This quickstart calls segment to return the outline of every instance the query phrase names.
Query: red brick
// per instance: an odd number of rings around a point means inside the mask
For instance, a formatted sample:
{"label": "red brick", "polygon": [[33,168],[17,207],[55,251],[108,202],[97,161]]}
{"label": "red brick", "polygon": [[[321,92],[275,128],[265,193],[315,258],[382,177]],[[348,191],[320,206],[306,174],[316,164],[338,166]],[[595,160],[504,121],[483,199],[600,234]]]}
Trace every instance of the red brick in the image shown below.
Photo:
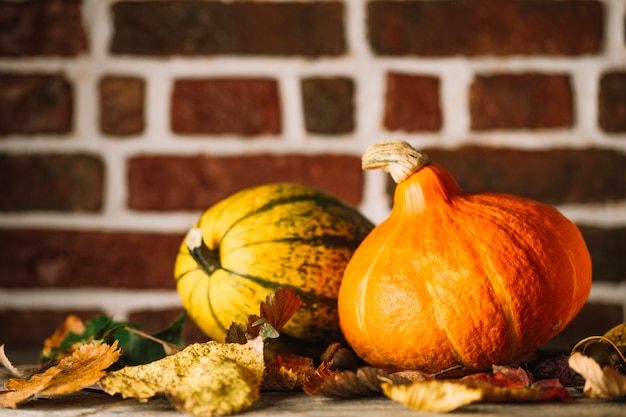
{"label": "red brick", "polygon": [[124,232],[79,231],[47,229],[0,229],[0,287],[17,288],[101,287],[124,288],[174,288],[173,268],[179,246],[183,238],[183,234]]}
{"label": "red brick", "polygon": [[394,131],[398,130],[407,132],[436,131],[441,128],[442,118],[439,95],[440,83],[438,77],[389,72],[386,80],[387,86],[384,115],[384,125],[386,129]]}
{"label": "red brick", "polygon": [[518,73],[477,76],[471,85],[470,98],[471,129],[476,130],[509,129],[567,128],[573,126],[573,102],[571,82],[569,76],[564,74]]}
{"label": "red brick", "polygon": [[346,51],[346,42],[344,36],[344,6],[342,2],[333,1],[295,2],[262,2],[248,1],[226,2],[180,1],[119,1],[112,6],[115,31],[111,43],[111,53],[118,54],[149,55],[155,56],[174,55],[208,55],[231,54],[260,55],[301,55],[310,57],[343,55]]}
{"label": "red brick", "polygon": [[307,132],[323,134],[343,134],[352,132],[355,126],[354,115],[354,83],[351,78],[339,77],[330,78],[311,77],[301,80],[302,96],[305,125]]}
{"label": "red brick", "polygon": [[598,125],[604,130],[611,133],[615,133],[626,132],[626,72],[610,72],[602,75],[600,80]]}
{"label": "red brick", "polygon": [[[152,334],[163,330],[169,326],[185,311],[182,309],[156,310],[142,310],[131,312],[129,319],[130,322],[140,324],[143,331]],[[208,338],[187,315],[183,327],[182,335],[186,344],[201,342],[206,342]]]}
{"label": "red brick", "polygon": [[327,154],[309,155],[288,154],[284,155],[259,155],[228,157],[196,156],[140,156],[132,158],[129,162],[128,173],[128,206],[134,210],[168,211],[173,210],[204,210],[224,198],[246,187],[275,182],[293,182],[317,187],[332,193],[351,204],[356,205],[361,201],[364,180],[359,157]]}
{"label": "red brick", "polygon": [[374,53],[382,55],[402,55],[447,56],[460,54],[469,56],[484,55],[570,55],[597,54],[601,52],[604,14],[603,4],[596,1],[545,1],[493,0],[473,1],[376,1],[367,3],[367,20],[369,40]]}
{"label": "red brick", "polygon": [[0,73],[0,135],[15,134],[33,134],[68,133],[72,131],[73,96],[72,85],[60,74],[32,74]]}
{"label": "red brick", "polygon": [[47,0],[45,1],[0,1],[0,50],[0,56],[75,56],[87,51],[87,39],[81,16],[81,0]]}
{"label": "red brick", "polygon": [[468,146],[453,150],[425,149],[433,162],[443,166],[455,177],[461,188],[470,193],[485,192],[496,192],[513,194],[555,205],[569,203],[604,203],[624,200],[626,195],[626,155],[615,151],[596,149],[575,150],[571,149],[553,149],[549,151],[529,151],[499,148],[485,148]]}
{"label": "red brick", "polygon": [[97,212],[101,210],[103,202],[104,186],[104,166],[99,157],[88,154],[11,154],[5,153],[0,155],[0,212],[40,210],[49,211]]}
{"label": "red brick", "polygon": [[[4,309],[0,308],[0,321],[2,324],[2,333],[0,344],[5,344],[8,357],[12,360],[17,357],[11,353],[15,352],[18,353],[17,348],[26,348],[30,349],[33,356],[29,358],[32,362],[27,363],[34,363],[39,359],[38,354],[42,347],[44,340],[52,334],[58,326],[62,324],[66,317],[71,314],[75,314],[84,321],[88,320],[105,313],[94,310],[89,311],[81,310],[59,310],[37,309],[37,306],[24,306],[24,310]],[[21,363],[16,360],[16,364]]]}
{"label": "red brick", "polygon": [[137,134],[141,133],[144,129],[144,106],[145,84],[143,79],[135,77],[111,76],[106,76],[100,80],[99,86],[100,100],[100,128],[103,133],[118,136]]}
{"label": "red brick", "polygon": [[180,79],[175,82],[171,107],[171,125],[173,132],[181,134],[238,134],[248,136],[267,134],[278,134],[281,130],[281,116],[277,82],[272,79],[253,78],[245,79]]}
{"label": "red brick", "polygon": [[626,281],[626,255],[626,227],[605,228],[601,227],[581,226],[580,228],[589,249],[593,262],[592,264],[594,281],[610,281],[615,282]]}

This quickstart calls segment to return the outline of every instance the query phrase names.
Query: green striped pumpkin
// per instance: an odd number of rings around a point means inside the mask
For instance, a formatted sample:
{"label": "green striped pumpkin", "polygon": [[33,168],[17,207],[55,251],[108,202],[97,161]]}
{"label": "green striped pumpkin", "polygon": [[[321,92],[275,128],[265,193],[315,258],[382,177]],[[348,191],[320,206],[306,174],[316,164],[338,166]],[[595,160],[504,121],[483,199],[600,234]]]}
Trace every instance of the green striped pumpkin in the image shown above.
{"label": "green striped pumpkin", "polygon": [[337,298],[343,272],[355,249],[374,226],[354,208],[342,202],[334,196],[311,187],[287,183],[276,183],[245,189],[219,202],[207,210],[187,235],[180,247],[174,270],[177,286],[184,308],[202,331],[213,340],[224,341],[227,329],[233,322],[246,323],[249,314],[259,314],[260,303],[280,287],[291,287],[301,296],[302,306],[281,332],[308,341],[322,342],[340,337],[337,312]]}

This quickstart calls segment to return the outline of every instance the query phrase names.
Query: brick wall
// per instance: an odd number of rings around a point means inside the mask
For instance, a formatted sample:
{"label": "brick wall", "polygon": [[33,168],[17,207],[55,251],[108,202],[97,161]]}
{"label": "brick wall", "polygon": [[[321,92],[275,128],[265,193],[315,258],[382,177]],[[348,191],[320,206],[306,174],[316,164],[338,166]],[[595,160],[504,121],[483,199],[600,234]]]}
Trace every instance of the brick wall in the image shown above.
{"label": "brick wall", "polygon": [[[360,172],[360,155],[369,144],[383,139],[404,138],[429,152],[434,159],[449,169],[467,191],[510,192],[554,204],[581,227],[594,261],[594,287],[590,301],[569,334],[602,331],[626,315],[626,4],[622,0],[464,1],[178,1],[52,0],[0,1],[0,322],[0,343],[37,345],[66,312],[78,312],[86,317],[100,312],[145,322],[148,330],[166,322],[181,310],[172,277],[173,262],[182,236],[206,207],[244,187],[272,181],[294,181],[325,188],[358,207],[375,222],[387,215],[392,185],[384,172]],[[189,338],[201,338],[192,325],[186,331]]]}

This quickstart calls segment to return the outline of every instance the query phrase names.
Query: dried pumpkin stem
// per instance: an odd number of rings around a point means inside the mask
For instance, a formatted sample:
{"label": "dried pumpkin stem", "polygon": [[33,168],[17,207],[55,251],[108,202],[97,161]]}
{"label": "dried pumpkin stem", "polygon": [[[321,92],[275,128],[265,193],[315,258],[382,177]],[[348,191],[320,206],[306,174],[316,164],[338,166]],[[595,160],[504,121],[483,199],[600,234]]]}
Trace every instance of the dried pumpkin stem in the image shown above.
{"label": "dried pumpkin stem", "polygon": [[209,249],[204,242],[202,238],[202,230],[198,228],[193,228],[188,233],[185,240],[185,243],[191,255],[201,268],[209,275],[221,267],[219,255],[219,251]]}
{"label": "dried pumpkin stem", "polygon": [[406,179],[414,173],[429,163],[429,159],[426,154],[417,150],[405,141],[399,140],[391,140],[377,143],[369,147],[365,152],[362,158],[362,169],[373,169],[382,168],[391,175],[394,181],[398,183]]}

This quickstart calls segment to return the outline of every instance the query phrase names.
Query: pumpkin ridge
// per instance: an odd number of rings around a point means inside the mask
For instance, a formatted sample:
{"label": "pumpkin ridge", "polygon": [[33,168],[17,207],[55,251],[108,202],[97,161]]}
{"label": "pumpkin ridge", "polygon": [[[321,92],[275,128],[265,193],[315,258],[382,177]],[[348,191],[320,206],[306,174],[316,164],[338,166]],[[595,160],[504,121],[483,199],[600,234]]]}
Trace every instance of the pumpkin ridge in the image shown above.
{"label": "pumpkin ridge", "polygon": [[369,265],[363,277],[357,286],[359,289],[360,299],[355,309],[356,317],[359,329],[362,329],[376,354],[380,358],[384,358],[385,354],[380,349],[378,345],[377,339],[370,334],[369,328],[365,323],[366,312],[368,304],[366,301],[369,291],[368,286],[369,279],[375,266],[378,262],[379,257],[384,253],[383,249],[394,241],[396,233],[401,233],[402,229],[402,222],[397,222],[394,228],[387,236],[380,247],[380,249],[373,258],[369,261]]}
{"label": "pumpkin ridge", "polygon": [[462,350],[450,331],[444,320],[441,319],[442,315],[438,312],[441,310],[437,307],[441,305],[440,298],[435,294],[432,286],[429,282],[425,282],[426,293],[430,296],[430,308],[437,324],[437,328],[443,332],[448,343],[448,347],[451,348],[454,358],[463,366],[468,366],[469,362],[462,353]]}
{"label": "pumpkin ridge", "polygon": [[186,276],[187,275],[202,269],[203,268],[197,267],[196,267],[187,270],[181,273],[176,277],[175,278],[175,282],[178,283],[178,281],[184,279]]}
{"label": "pumpkin ridge", "polygon": [[321,246],[325,246],[331,248],[342,248],[346,247],[351,250],[354,250],[361,242],[357,239],[351,237],[327,234],[307,238],[303,238],[299,236],[281,238],[277,239],[261,240],[254,242],[250,242],[244,245],[239,246],[238,248],[250,247],[263,244],[272,243],[291,243],[291,242],[314,247]]}
{"label": "pumpkin ridge", "polygon": [[[322,208],[326,208],[332,206],[336,206],[342,208],[348,207],[340,201],[329,196],[310,194],[299,195],[286,197],[282,197],[268,201],[266,203],[232,222],[228,228],[222,233],[222,239],[224,239],[232,229],[242,222],[251,217],[257,216],[278,206],[292,204],[298,202],[309,202]],[[323,200],[324,204],[320,204]]]}
{"label": "pumpkin ridge", "polygon": [[[483,258],[475,256],[475,262],[480,262],[483,275],[488,282],[494,294],[499,300],[501,308],[509,343],[512,348],[511,359],[516,358],[518,354],[519,334],[518,330],[515,324],[517,319],[514,316],[511,297],[508,292],[500,274],[497,270],[494,264],[491,256]],[[480,237],[484,232],[481,225],[481,230],[476,230],[470,225],[473,223],[461,221],[459,224],[471,238],[470,241],[476,246],[480,245],[480,248],[475,250],[476,253],[486,253],[489,245],[493,242],[482,242]],[[468,214],[466,210],[475,207],[471,204],[457,204],[460,202],[471,203],[464,198],[455,199],[457,212]],[[472,210],[471,216],[475,218],[481,218],[484,220],[493,220],[493,217],[484,210]],[[503,230],[507,228],[502,227],[496,220],[488,223],[491,227],[492,226]],[[507,232],[507,236],[511,237]]]}
{"label": "pumpkin ridge", "polygon": [[264,278],[259,277],[247,274],[237,272],[237,271],[221,267],[220,269],[228,273],[233,275],[244,279],[249,280],[273,291],[280,289],[281,285]]}

